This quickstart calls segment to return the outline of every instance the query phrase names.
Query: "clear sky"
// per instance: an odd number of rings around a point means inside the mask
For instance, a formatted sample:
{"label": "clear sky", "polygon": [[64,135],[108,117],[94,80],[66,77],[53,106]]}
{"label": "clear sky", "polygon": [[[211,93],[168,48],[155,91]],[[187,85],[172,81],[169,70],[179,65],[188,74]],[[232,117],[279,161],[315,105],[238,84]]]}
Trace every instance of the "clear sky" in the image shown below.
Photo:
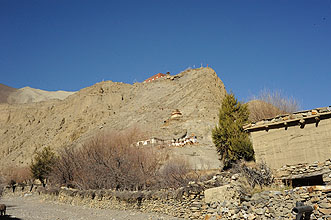
{"label": "clear sky", "polygon": [[137,0],[10,0],[0,0],[0,83],[17,88],[28,86],[45,90],[60,90],[75,91],[104,80],[109,80],[128,83],[139,82],[159,72],[176,74],[190,67],[210,66],[215,70],[224,83],[228,91],[232,91],[243,102],[265,88],[273,90],[282,90],[285,95],[292,96],[300,102],[303,110],[331,105],[331,0],[200,0],[155,0],[151,1]]}

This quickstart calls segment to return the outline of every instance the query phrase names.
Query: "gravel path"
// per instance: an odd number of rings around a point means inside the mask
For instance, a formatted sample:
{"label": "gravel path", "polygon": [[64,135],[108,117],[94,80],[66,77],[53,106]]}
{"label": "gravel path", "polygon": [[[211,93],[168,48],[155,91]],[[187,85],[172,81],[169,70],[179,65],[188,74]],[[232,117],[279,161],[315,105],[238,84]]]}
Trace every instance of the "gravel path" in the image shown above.
{"label": "gravel path", "polygon": [[81,206],[74,206],[66,204],[59,203],[51,201],[43,201],[40,197],[36,196],[32,196],[20,197],[17,196],[13,197],[5,197],[0,199],[0,203],[5,203],[7,207],[6,218],[0,217],[0,219],[23,220],[173,220],[175,219],[180,220],[177,218],[163,215],[155,213],[143,213],[136,211],[107,210],[92,208]]}

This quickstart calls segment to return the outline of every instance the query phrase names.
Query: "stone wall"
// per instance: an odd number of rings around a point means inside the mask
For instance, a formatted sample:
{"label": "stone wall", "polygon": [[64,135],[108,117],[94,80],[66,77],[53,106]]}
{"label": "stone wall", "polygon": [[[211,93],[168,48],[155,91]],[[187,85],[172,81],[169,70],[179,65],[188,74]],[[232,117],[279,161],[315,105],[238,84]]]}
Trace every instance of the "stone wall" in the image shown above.
{"label": "stone wall", "polygon": [[[186,219],[257,219],[294,219],[295,215],[291,212],[297,201],[303,202],[307,205],[311,205],[314,209],[311,219],[315,219],[322,220],[331,218],[331,186],[322,186],[302,187],[286,190],[284,189],[276,191],[264,191],[252,194],[248,193],[243,193],[242,186],[238,173],[232,176],[226,175],[218,175],[209,181],[196,183],[192,182],[186,187],[175,190],[170,189],[154,191],[142,191],[136,192],[105,190],[90,190],[82,191],[65,188],[51,189],[46,190],[41,187],[34,187],[30,193],[30,187],[17,186],[15,194],[23,194],[31,193],[40,194],[43,198],[56,200],[65,203],[75,205],[84,205],[99,208],[119,209],[123,210],[130,209],[136,209],[145,212],[156,212]],[[6,188],[6,194],[10,196],[12,193],[10,188]]]}
{"label": "stone wall", "polygon": [[277,178],[283,180],[289,180],[298,179],[320,175],[321,175],[323,180],[325,184],[330,185],[331,185],[331,159],[328,159],[327,161],[321,162],[316,161],[310,164],[306,163],[303,163],[295,165],[286,165],[277,170]]}
{"label": "stone wall", "polygon": [[317,186],[313,187],[299,187],[291,190],[275,191],[266,191],[254,194],[250,197],[246,196],[240,199],[236,199],[219,201],[210,204],[207,212],[209,213],[207,219],[248,219],[252,220],[254,219],[258,220],[271,219],[295,219],[295,215],[291,211],[296,206],[296,202],[299,201],[314,208],[313,214],[312,214],[310,219],[327,220],[331,220],[331,205],[330,201],[331,193],[331,186]]}
{"label": "stone wall", "polygon": [[[30,193],[39,194],[46,199],[56,200],[65,203],[73,205],[85,205],[91,207],[106,209],[106,208],[123,210],[130,209],[136,209],[143,212],[156,212],[186,219],[202,219],[206,216],[208,207],[204,200],[205,195],[204,194],[205,189],[227,184],[230,178],[219,175],[213,179],[203,182],[192,182],[188,184],[188,186],[177,189],[171,189],[151,191],[125,191],[103,190],[78,190],[61,187],[62,188],[44,188],[41,186],[34,186],[31,191],[31,186],[17,186],[15,190],[14,194],[23,196]],[[13,194],[12,188],[8,187],[4,190],[7,197]]]}

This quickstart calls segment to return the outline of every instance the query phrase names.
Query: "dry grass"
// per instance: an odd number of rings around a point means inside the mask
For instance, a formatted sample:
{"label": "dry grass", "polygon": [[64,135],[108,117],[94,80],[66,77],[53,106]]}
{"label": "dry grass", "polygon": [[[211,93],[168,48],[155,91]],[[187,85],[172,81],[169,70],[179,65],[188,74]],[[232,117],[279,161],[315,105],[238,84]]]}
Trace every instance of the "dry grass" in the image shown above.
{"label": "dry grass", "polygon": [[284,97],[280,91],[271,91],[265,89],[261,91],[259,96],[254,97],[249,101],[248,106],[250,113],[250,121],[259,121],[263,119],[276,117],[278,115],[287,114],[295,112],[299,110],[299,103],[292,97]]}

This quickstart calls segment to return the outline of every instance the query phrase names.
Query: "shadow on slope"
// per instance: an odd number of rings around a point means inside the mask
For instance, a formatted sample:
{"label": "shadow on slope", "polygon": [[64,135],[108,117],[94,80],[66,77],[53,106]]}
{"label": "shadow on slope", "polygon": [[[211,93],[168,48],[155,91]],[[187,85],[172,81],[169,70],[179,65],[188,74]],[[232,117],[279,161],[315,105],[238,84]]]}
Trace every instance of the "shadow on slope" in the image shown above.
{"label": "shadow on slope", "polygon": [[8,103],[8,100],[7,100],[10,94],[15,92],[18,90],[15,88],[13,88],[0,83],[0,103]]}

